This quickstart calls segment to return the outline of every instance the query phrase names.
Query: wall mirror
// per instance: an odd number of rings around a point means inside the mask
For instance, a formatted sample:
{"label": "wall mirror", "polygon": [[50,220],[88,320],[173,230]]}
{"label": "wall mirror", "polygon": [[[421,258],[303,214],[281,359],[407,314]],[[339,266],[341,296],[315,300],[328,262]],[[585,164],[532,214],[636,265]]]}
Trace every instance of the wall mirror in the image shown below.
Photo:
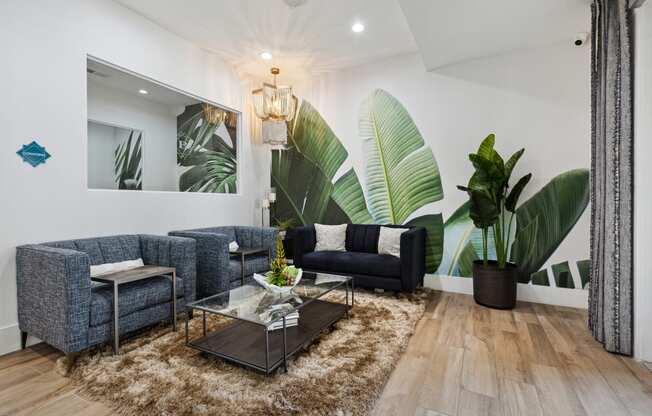
{"label": "wall mirror", "polygon": [[88,188],[95,189],[195,192],[232,194],[238,192],[238,154],[240,113],[187,94],[96,60],[89,58],[87,64],[88,164]]}

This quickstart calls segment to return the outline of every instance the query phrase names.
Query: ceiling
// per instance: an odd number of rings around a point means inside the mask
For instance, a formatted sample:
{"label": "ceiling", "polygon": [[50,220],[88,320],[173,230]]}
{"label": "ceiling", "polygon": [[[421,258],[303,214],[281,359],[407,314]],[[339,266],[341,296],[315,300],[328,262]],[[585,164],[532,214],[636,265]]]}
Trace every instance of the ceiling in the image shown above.
{"label": "ceiling", "polygon": [[572,43],[577,32],[590,32],[590,0],[456,0],[452,1],[398,0],[406,17],[427,69],[432,70],[470,59],[494,55],[516,50],[549,45],[561,42]]}
{"label": "ceiling", "polygon": [[[360,64],[389,56],[417,51],[416,45],[406,21],[396,0],[308,0],[302,5],[292,8],[282,0],[115,0],[182,37],[204,48],[215,52],[235,67],[239,74],[268,78],[271,65],[281,67],[280,81]],[[366,31],[358,34],[351,32],[351,25],[358,20],[366,26]],[[274,60],[265,61],[260,58],[261,51],[271,51]]]}
{"label": "ceiling", "polygon": [[[241,76],[269,77],[269,68],[274,65],[281,68],[280,82],[375,61],[385,57],[420,51],[427,69],[431,70],[465,60],[529,47],[546,45],[564,41],[572,42],[575,33],[589,31],[589,0],[258,0],[115,0],[183,38],[219,55],[232,65]],[[367,30],[358,34],[351,32],[351,25],[357,21],[363,22]],[[266,50],[274,54],[271,61],[262,60],[259,54]],[[296,7],[287,5],[304,3]]]}

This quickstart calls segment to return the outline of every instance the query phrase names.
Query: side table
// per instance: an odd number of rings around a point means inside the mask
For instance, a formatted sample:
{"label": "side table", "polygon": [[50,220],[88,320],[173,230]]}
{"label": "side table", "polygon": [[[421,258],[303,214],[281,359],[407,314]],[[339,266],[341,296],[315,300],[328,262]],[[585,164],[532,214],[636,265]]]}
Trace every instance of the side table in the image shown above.
{"label": "side table", "polygon": [[113,313],[114,317],[113,328],[113,344],[114,354],[119,354],[119,322],[118,289],[120,285],[127,283],[154,277],[167,275],[171,275],[172,283],[172,314],[173,330],[177,332],[176,309],[176,269],[172,267],[153,266],[147,265],[139,268],[92,277],[91,280],[102,283],[113,284]]}
{"label": "side table", "polygon": [[241,282],[243,286],[245,283],[245,257],[248,256],[264,253],[267,253],[268,261],[268,265],[271,261],[271,248],[264,248],[260,247],[256,248],[246,248],[242,247],[228,253],[234,256],[239,256],[241,261]]}

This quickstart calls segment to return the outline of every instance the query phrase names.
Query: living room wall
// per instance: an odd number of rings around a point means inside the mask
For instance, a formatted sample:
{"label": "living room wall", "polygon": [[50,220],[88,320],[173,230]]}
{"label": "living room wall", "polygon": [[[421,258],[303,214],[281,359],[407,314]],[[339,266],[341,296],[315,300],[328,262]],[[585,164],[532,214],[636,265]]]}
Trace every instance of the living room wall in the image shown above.
{"label": "living room wall", "polygon": [[[449,285],[469,288],[470,261],[480,256],[479,232],[474,231],[464,206],[467,196],[455,187],[467,183],[473,169],[468,157],[489,133],[496,133],[496,149],[506,158],[519,149],[526,149],[514,173],[514,181],[530,171],[534,176],[523,194],[514,230],[517,243],[512,247],[513,259],[521,263],[519,296],[527,291],[529,300],[537,300],[540,293],[549,301],[586,307],[586,289],[588,282],[589,220],[588,197],[588,170],[590,166],[590,51],[588,47],[578,48],[568,42],[460,63],[431,73],[425,71],[418,55],[400,56],[379,62],[320,76],[295,84],[295,88],[303,103],[295,122],[292,149],[272,156],[272,186],[276,186],[280,201],[275,206],[277,220],[292,219],[294,224],[314,222],[336,223],[343,222],[407,223],[428,226],[430,240],[427,267],[434,286]],[[396,169],[391,169],[391,162],[380,161],[369,125],[373,128],[397,127],[405,136],[394,143],[391,152],[381,156],[395,161]],[[284,176],[290,160],[314,164],[314,174]],[[392,197],[387,189],[393,181],[402,189]],[[384,178],[376,173],[382,164],[387,167]]]}
{"label": "living room wall", "polygon": [[[0,17],[0,48],[5,58],[0,66],[0,87],[3,97],[0,107],[0,122],[3,127],[0,158],[0,188],[3,194],[0,211],[0,354],[19,348],[16,308],[15,246],[27,243],[125,233],[166,233],[170,230],[213,225],[258,223],[254,202],[259,196],[259,177],[265,177],[267,172],[249,138],[248,123],[244,123],[240,161],[242,175],[240,194],[224,195],[196,193],[101,191],[87,189],[86,106],[86,61],[89,54],[190,93],[241,111],[245,92],[238,76],[221,60],[110,0],[56,0],[33,2],[8,0],[2,2]],[[33,168],[18,157],[16,151],[34,139],[52,155],[45,164]]]}

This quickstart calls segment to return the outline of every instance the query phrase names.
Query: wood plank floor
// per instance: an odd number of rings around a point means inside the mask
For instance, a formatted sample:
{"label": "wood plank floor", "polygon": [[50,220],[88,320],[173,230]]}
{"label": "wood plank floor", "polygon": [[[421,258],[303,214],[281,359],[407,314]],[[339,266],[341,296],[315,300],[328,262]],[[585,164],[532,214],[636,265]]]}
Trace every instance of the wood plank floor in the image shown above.
{"label": "wood plank floor", "polygon": [[[553,416],[629,415],[633,416],[652,415],[652,373],[635,361],[607,353],[592,338],[586,327],[586,311],[575,309],[520,302],[514,311],[495,311],[475,305],[470,296],[438,292],[433,292],[424,316],[374,410],[374,415],[442,416],[522,415]],[[87,400],[54,370],[55,361],[61,354],[43,343],[30,348],[0,357],[0,415],[112,415],[111,410],[102,404]]]}
{"label": "wood plank floor", "polygon": [[406,353],[399,362],[374,410],[374,415],[437,416],[487,415],[586,416],[652,415],[652,373],[634,360],[605,352],[591,336],[586,327],[587,316],[585,310],[520,302],[514,311],[491,310],[475,304],[471,296],[439,292],[435,292],[428,304],[425,316],[419,323]]}

